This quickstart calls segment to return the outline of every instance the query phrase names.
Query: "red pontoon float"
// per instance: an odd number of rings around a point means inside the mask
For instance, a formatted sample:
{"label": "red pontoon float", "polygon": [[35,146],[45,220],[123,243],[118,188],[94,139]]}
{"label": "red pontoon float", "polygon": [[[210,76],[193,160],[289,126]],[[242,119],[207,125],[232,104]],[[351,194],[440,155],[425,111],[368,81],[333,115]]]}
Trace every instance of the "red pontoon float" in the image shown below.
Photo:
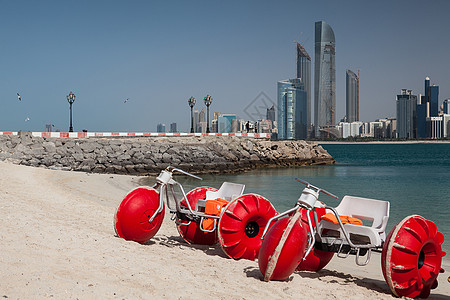
{"label": "red pontoon float", "polygon": [[[166,204],[175,221],[179,234],[187,243],[211,245],[215,244],[219,241],[224,252],[233,259],[246,259],[253,260],[257,257],[262,241],[262,233],[269,219],[277,214],[270,202],[262,196],[255,194],[243,194],[245,186],[241,184],[224,182],[218,190],[211,187],[198,187],[187,193],[183,189],[182,185],[173,179],[173,173],[178,172],[201,180],[201,178],[176,168],[168,167],[159,174],[153,187],[140,187],[130,192],[123,200],[116,211],[114,225],[117,235],[127,240],[131,240],[141,243],[149,241],[158,231],[164,218]],[[174,190],[177,186],[183,197],[179,200]]]}
{"label": "red pontoon float", "polygon": [[[321,192],[338,199],[332,194],[301,180],[297,180],[306,185],[294,208],[273,217],[269,220],[263,233],[263,241],[258,259],[258,263],[265,280],[284,280],[290,276],[295,269],[299,270],[318,271],[330,261],[334,253],[339,257],[344,258],[355,254],[356,265],[363,266],[368,264],[371,252],[381,252],[381,263],[384,277],[394,295],[413,298],[418,297],[425,298],[429,296],[430,290],[438,287],[437,276],[441,271],[442,257],[446,254],[441,248],[444,238],[433,222],[416,215],[409,216],[396,225],[386,238],[385,230],[389,216],[389,202],[358,197],[345,196],[336,208],[330,207],[317,200]],[[369,226],[363,225],[363,221],[373,223]],[[272,221],[277,221],[270,229]]]}

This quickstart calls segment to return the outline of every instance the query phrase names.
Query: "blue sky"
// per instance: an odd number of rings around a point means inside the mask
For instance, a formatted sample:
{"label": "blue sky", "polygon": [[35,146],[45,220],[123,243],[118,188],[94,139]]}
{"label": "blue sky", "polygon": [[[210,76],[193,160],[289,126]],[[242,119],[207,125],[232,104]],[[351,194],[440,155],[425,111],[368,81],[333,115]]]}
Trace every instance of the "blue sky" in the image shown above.
{"label": "blue sky", "polygon": [[[43,131],[46,124],[53,124],[62,131],[67,131],[69,126],[69,105],[65,97],[72,90],[77,97],[73,107],[74,131],[156,131],[156,124],[177,122],[179,130],[186,131],[191,126],[187,98],[194,96],[197,100],[196,108],[200,110],[204,107],[202,99],[209,93],[213,98],[210,112],[235,113],[245,120],[249,118],[245,112],[252,108],[252,102],[262,91],[276,103],[276,81],[295,77],[296,65],[295,39],[314,57],[314,22],[322,20],[331,25],[336,36],[337,98],[337,120],[345,115],[345,70],[360,71],[360,117],[364,122],[384,117],[395,117],[395,97],[402,88],[412,89],[414,94],[423,93],[425,76],[429,76],[432,83],[440,86],[439,102],[450,97],[450,24],[449,20],[450,0],[417,1],[194,1],[0,1],[0,131],[15,131],[20,130]],[[18,101],[16,92],[21,93],[22,101]]]}

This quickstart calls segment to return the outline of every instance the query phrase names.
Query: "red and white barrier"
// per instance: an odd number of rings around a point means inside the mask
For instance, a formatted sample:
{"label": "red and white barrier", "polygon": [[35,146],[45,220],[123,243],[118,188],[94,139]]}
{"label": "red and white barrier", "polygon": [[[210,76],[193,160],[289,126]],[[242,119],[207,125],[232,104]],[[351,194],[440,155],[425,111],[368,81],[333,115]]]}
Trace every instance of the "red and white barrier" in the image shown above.
{"label": "red and white barrier", "polygon": [[[270,133],[165,133],[143,132],[32,132],[32,136],[39,137],[54,137],[58,138],[62,137],[71,138],[103,137],[126,137],[135,136],[164,137],[189,136],[233,136],[240,137],[263,138],[270,138]],[[0,132],[0,135],[17,135],[19,132]]]}

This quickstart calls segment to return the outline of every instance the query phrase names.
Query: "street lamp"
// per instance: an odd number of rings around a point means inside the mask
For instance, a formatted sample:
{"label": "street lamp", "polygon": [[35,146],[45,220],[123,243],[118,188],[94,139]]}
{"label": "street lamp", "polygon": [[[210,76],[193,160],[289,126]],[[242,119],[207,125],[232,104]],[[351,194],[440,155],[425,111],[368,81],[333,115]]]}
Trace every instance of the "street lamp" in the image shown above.
{"label": "street lamp", "polygon": [[191,109],[191,131],[189,132],[194,133],[193,122],[194,124],[193,115],[193,108],[196,102],[196,99],[193,97],[191,97],[188,99],[188,103]]}
{"label": "street lamp", "polygon": [[204,102],[207,107],[207,128],[206,133],[210,133],[209,124],[209,106],[211,105],[212,101],[212,97],[208,95],[204,98]]}
{"label": "street lamp", "polygon": [[70,123],[69,132],[73,132],[72,121],[72,105],[74,102],[76,97],[74,93],[72,91],[66,96],[68,103],[69,101],[70,107]]}

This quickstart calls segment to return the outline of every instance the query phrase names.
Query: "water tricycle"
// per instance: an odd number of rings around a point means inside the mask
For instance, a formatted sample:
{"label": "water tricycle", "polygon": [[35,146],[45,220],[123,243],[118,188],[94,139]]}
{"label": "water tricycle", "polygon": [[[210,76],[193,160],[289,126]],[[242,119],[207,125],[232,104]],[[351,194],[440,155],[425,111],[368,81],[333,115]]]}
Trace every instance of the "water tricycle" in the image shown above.
{"label": "water tricycle", "polygon": [[320,192],[337,199],[335,195],[297,178],[296,180],[306,185],[294,207],[269,219],[263,234],[263,242],[259,251],[258,264],[265,281],[286,279],[295,271],[319,271],[329,262],[335,253],[342,259],[354,254],[356,265],[363,266],[369,263],[372,252],[381,252],[381,262],[383,275],[390,289],[395,296],[418,297],[425,298],[429,296],[430,290],[438,287],[437,275],[445,271],[441,268],[442,258],[446,254],[441,248],[444,238],[434,223],[418,215],[412,215],[405,218],[395,226],[386,237],[385,231],[389,215],[390,202],[351,196],[345,196],[336,208],[328,206],[318,200]]}
{"label": "water tricycle", "polygon": [[[185,193],[182,185],[173,179],[173,173],[177,172],[201,180],[201,178],[179,169],[169,166],[160,173],[152,187],[138,187],[127,194],[117,209],[114,220],[114,227],[117,235],[125,239],[143,243],[148,242],[158,231],[163,221],[165,213],[165,206],[169,209],[181,237],[189,244],[214,245],[219,241],[221,247],[227,256],[234,259],[256,259],[262,242],[261,237],[264,229],[269,219],[277,214],[271,203],[265,198],[256,194],[244,194],[245,185],[236,183],[224,182],[218,190],[211,187],[199,187]],[[177,197],[176,188],[183,196]]]}
{"label": "water tricycle", "polygon": [[[173,174],[177,172],[201,180],[201,178],[179,169],[169,166],[156,177],[156,183],[151,187],[138,187],[127,194],[120,204],[114,216],[114,228],[119,237],[145,244],[158,232],[164,219],[166,206],[172,215],[180,235],[188,244],[214,245],[218,242],[227,256],[234,259],[258,260],[258,264],[265,281],[287,279],[295,270],[316,272],[325,267],[335,254],[342,259],[354,254],[357,265],[362,266],[369,264],[371,252],[381,252],[381,260],[383,275],[393,294],[399,296],[426,298],[437,285],[437,277],[441,269],[442,257],[446,254],[441,248],[444,238],[433,222],[417,215],[408,216],[396,225],[386,237],[385,231],[389,216],[390,202],[351,196],[345,196],[336,208],[328,206],[318,200],[321,193],[337,199],[333,194],[299,179],[295,179],[306,185],[294,207],[282,213],[277,213],[270,201],[257,194],[244,194],[245,185],[236,183],[224,182],[219,189],[202,186],[185,193],[182,185],[173,179]],[[178,198],[177,192],[183,196]]]}

